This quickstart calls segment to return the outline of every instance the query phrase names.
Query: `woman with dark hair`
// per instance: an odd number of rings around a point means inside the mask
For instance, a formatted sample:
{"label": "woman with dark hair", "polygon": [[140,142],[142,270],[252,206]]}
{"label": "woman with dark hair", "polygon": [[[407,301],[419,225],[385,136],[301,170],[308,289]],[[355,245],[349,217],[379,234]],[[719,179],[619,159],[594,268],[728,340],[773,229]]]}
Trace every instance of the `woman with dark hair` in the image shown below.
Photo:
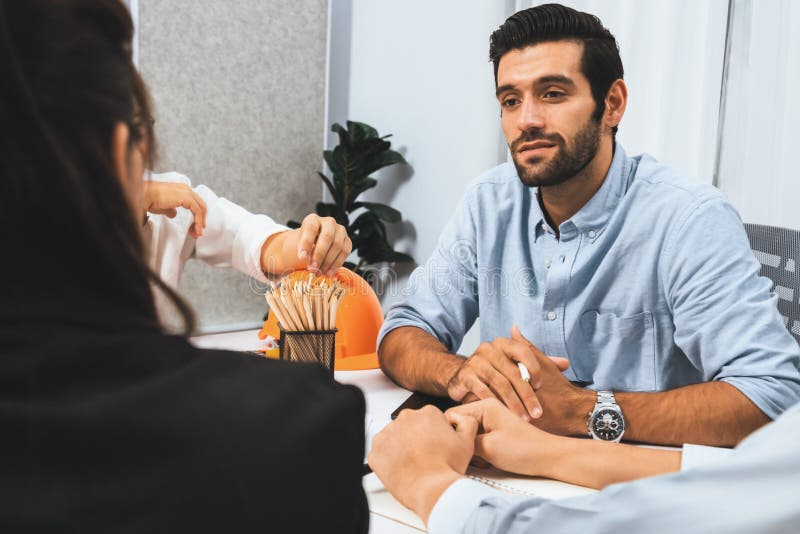
{"label": "woman with dark hair", "polygon": [[152,285],[180,309],[187,333],[194,325],[190,308],[148,268],[142,238],[143,173],[156,153],[147,92],[131,61],[132,22],[119,0],[0,0],[0,244],[5,252],[0,263],[0,461],[0,531],[6,532],[309,531],[353,532],[366,530],[367,510],[359,474],[364,451],[363,432],[364,399],[356,388],[334,384],[321,368],[285,364],[243,354],[195,349],[183,336],[166,336],[158,323]]}

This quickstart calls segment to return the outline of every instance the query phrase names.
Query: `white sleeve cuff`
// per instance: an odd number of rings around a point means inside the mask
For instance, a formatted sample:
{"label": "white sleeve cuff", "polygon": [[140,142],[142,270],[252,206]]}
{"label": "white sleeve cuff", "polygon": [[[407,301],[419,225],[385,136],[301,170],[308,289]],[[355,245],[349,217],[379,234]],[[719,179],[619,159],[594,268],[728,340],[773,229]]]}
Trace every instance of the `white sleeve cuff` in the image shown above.
{"label": "white sleeve cuff", "polygon": [[287,226],[279,225],[265,215],[254,215],[250,214],[243,222],[239,228],[233,243],[232,258],[232,267],[262,282],[268,281],[261,268],[261,253],[264,243],[273,235],[289,230]]}
{"label": "white sleeve cuff", "polygon": [[478,482],[463,478],[450,485],[439,498],[430,515],[427,526],[429,534],[460,534],[465,531],[467,522],[472,514],[481,504],[487,498],[495,495],[502,496],[501,492]]}
{"label": "white sleeve cuff", "polygon": [[727,458],[733,451],[732,449],[714,447],[690,444],[685,444],[682,450],[681,471],[685,471],[689,469],[717,464]]}

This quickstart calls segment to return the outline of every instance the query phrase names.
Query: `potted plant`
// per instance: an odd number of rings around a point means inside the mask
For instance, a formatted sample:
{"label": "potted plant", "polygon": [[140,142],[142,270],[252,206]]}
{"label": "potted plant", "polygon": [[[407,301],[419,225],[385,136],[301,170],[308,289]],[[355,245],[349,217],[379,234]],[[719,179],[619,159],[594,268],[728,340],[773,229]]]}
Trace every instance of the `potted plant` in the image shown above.
{"label": "potted plant", "polygon": [[[386,223],[399,223],[403,217],[399,211],[385,204],[358,200],[359,196],[377,185],[378,181],[370,175],[381,169],[396,164],[408,164],[399,152],[391,150],[391,143],[387,140],[391,135],[380,136],[374,128],[364,123],[347,121],[346,128],[337,123],[332,124],[331,131],[338,134],[339,142],[335,149],[323,151],[324,159],[332,175],[332,179],[319,171],[318,174],[332,196],[333,202],[317,202],[316,213],[321,216],[330,216],[347,229],[353,248],[359,259],[358,263],[346,262],[345,266],[366,278],[365,268],[369,265],[384,262],[414,262],[410,255],[396,251],[387,240]],[[289,221],[287,225],[294,229],[301,225],[296,221]]]}

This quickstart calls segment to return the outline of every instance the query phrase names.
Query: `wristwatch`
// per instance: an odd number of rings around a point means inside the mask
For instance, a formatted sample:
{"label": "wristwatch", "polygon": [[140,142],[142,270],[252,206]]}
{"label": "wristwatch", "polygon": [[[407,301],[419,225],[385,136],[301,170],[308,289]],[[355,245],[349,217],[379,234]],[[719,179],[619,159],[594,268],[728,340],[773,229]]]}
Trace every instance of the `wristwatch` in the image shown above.
{"label": "wristwatch", "polygon": [[626,429],[626,423],[621,409],[616,402],[613,392],[609,391],[598,391],[596,404],[587,421],[587,425],[588,433],[593,439],[616,442],[620,441]]}

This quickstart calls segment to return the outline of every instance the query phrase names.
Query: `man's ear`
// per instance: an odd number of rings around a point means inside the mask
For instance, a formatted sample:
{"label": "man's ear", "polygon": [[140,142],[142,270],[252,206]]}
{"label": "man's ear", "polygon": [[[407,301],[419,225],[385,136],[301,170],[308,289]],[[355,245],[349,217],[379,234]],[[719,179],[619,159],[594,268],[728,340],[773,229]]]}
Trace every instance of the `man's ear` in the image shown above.
{"label": "man's ear", "polygon": [[617,79],[612,84],[607,93],[605,100],[605,110],[603,119],[607,127],[612,128],[619,125],[625,112],[628,94],[625,82],[621,79]]}
{"label": "man's ear", "polygon": [[128,189],[127,181],[129,180],[128,161],[128,156],[130,133],[128,126],[125,123],[119,122],[115,124],[112,132],[111,147],[111,151],[112,161],[115,173],[123,188]]}

